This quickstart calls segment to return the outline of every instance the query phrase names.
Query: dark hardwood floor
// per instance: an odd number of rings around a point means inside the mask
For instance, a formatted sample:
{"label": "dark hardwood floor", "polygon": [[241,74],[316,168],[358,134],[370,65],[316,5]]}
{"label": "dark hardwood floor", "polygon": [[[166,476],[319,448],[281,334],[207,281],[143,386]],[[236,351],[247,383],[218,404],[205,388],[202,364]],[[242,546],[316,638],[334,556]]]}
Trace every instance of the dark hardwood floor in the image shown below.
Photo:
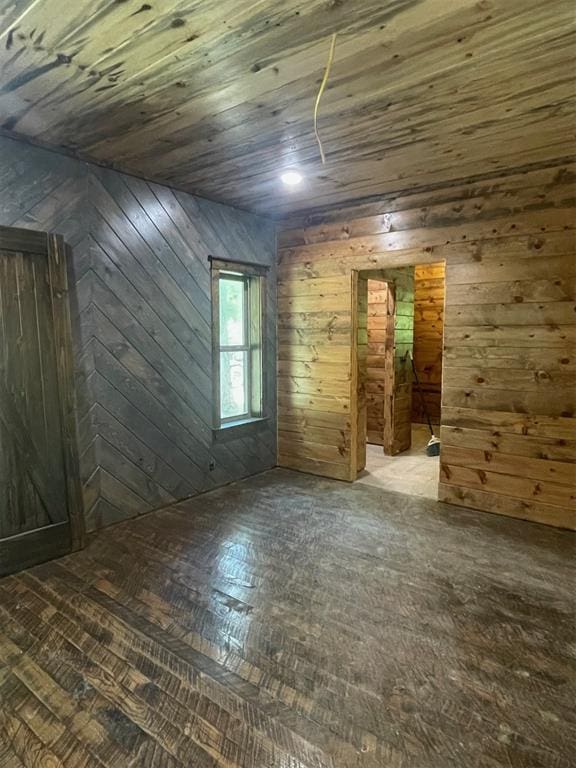
{"label": "dark hardwood floor", "polygon": [[570,768],[576,753],[574,698],[574,534],[356,485],[275,470],[100,532],[85,551],[0,581],[0,767],[52,767],[248,768]]}

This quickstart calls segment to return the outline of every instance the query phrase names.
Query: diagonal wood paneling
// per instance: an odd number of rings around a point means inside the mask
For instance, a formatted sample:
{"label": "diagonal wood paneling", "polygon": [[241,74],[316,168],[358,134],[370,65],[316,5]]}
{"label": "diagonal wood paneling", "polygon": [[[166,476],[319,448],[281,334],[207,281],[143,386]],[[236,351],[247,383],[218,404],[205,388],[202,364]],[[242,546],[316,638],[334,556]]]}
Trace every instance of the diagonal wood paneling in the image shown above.
{"label": "diagonal wood paneling", "polygon": [[11,195],[2,194],[0,224],[60,232],[72,247],[71,275],[77,379],[78,433],[80,460],[88,529],[94,529],[271,467],[276,463],[275,410],[275,274],[273,265],[268,282],[267,359],[272,362],[268,377],[270,421],[260,434],[213,446],[211,428],[211,315],[208,255],[274,265],[275,231],[272,224],[249,214],[118,173],[82,163],[3,137],[0,141],[0,192],[9,189]]}

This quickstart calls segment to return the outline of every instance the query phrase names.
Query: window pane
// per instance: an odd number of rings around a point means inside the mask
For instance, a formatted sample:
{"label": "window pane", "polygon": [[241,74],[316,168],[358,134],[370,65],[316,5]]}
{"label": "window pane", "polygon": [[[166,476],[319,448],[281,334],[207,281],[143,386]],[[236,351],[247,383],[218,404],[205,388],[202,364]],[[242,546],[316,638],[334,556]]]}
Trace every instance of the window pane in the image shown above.
{"label": "window pane", "polygon": [[219,280],[220,334],[220,346],[233,346],[245,344],[245,322],[244,281],[236,279],[227,278],[223,276]]}
{"label": "window pane", "polygon": [[248,396],[247,377],[248,353],[244,351],[228,351],[220,353],[220,400],[221,418],[225,419],[237,416],[242,416],[248,414]]}

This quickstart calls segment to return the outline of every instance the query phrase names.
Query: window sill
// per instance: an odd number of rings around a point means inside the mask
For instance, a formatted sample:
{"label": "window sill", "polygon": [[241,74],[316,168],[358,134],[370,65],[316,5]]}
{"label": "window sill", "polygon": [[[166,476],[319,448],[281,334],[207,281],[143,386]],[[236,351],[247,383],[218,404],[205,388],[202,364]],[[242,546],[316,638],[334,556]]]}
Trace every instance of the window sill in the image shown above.
{"label": "window sill", "polygon": [[268,427],[269,417],[265,416],[238,420],[224,423],[218,428],[212,430],[213,443],[221,443],[257,434],[265,430]]}

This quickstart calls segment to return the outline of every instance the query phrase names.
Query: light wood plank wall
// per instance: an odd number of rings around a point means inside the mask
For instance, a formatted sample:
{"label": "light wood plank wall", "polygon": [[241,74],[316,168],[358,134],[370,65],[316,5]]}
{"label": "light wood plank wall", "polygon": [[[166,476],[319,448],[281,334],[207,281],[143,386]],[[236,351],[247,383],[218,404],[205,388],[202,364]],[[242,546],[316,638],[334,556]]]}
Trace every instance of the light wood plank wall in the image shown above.
{"label": "light wood plank wall", "polygon": [[552,167],[533,167],[504,177],[479,180],[344,210],[340,209],[286,220],[279,244],[279,463],[283,466],[346,480],[355,479],[358,448],[357,421],[355,344],[350,343],[357,330],[352,305],[358,270],[389,268],[446,261],[446,280],[440,500],[564,527],[575,528],[576,390],[574,386],[576,326],[575,301],[575,164]]}
{"label": "light wood plank wall", "polygon": [[[370,347],[368,325],[368,308],[370,285],[371,281],[365,277],[359,276],[356,287],[357,325],[356,375],[357,379],[356,385],[357,393],[357,428],[359,434],[367,434],[370,427],[369,422],[369,412],[371,408],[369,401],[368,389],[370,382],[369,353]],[[366,449],[367,441],[357,441],[357,473],[366,467]],[[381,380],[382,392],[385,388],[385,381]],[[382,412],[384,405],[384,394],[382,394]],[[387,287],[385,283],[378,283],[383,288]],[[385,313],[388,306],[385,305]]]}
{"label": "light wood plank wall", "polygon": [[[362,274],[368,275],[368,306],[367,329],[368,338],[367,379],[367,401],[368,443],[385,444],[385,452],[394,455],[409,448],[411,440],[411,404],[412,390],[411,364],[407,355],[413,353],[414,311],[414,267],[371,271]],[[388,440],[383,439],[386,422],[385,386],[386,376],[385,346],[387,331],[388,292],[385,285],[377,280],[388,282],[393,287],[394,305],[392,309],[394,334],[393,345],[394,367],[388,412],[388,418],[391,436]]]}
{"label": "light wood plank wall", "polygon": [[[414,362],[426,406],[433,424],[440,423],[442,366],[445,284],[445,262],[415,266],[415,303],[414,326]],[[412,423],[427,423],[421,398],[414,385],[412,401]]]}
{"label": "light wood plank wall", "polygon": [[[367,283],[367,313],[371,312],[370,319],[366,318],[366,329],[367,333],[365,381],[366,397],[367,440],[370,444],[383,445],[384,441],[384,415],[386,380],[386,334],[388,323],[389,288],[386,283],[381,280],[369,279]],[[361,365],[359,367],[359,377],[363,373]]]}

